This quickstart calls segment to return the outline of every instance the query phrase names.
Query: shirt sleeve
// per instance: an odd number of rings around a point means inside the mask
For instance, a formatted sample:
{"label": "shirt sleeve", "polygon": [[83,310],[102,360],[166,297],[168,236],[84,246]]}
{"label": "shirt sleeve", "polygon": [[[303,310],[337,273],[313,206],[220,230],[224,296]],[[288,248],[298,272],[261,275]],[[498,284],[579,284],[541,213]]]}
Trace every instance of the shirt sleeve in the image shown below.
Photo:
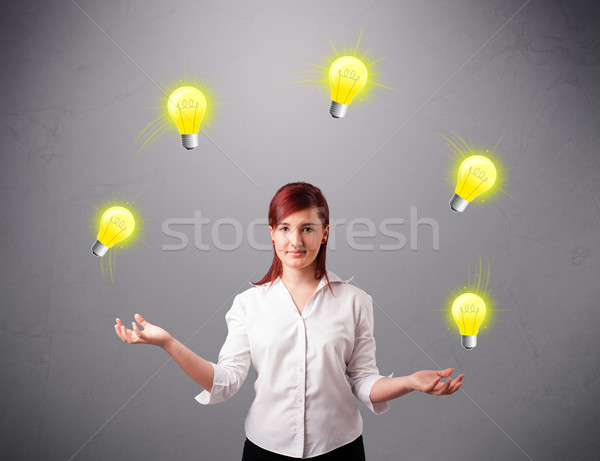
{"label": "shirt sleeve", "polygon": [[373,403],[370,398],[370,393],[373,386],[376,381],[384,377],[380,374],[375,362],[376,346],[373,334],[374,322],[372,297],[366,294],[367,300],[360,306],[358,319],[355,331],[355,341],[353,351],[347,366],[347,375],[354,395],[373,412],[378,415],[388,411],[391,407],[388,402]]}
{"label": "shirt sleeve", "polygon": [[241,387],[247,375],[251,361],[250,349],[244,315],[237,295],[231,308],[225,316],[228,329],[228,335],[219,355],[217,364],[210,362],[214,369],[214,378],[211,392],[205,390],[194,398],[201,404],[215,404],[231,398]]}

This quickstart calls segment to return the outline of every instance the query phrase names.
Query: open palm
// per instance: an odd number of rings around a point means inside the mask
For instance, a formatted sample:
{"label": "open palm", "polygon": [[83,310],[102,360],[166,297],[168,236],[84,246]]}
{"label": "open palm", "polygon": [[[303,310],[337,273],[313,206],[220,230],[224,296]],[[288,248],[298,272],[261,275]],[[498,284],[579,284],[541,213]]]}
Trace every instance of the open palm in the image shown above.
{"label": "open palm", "polygon": [[[124,342],[131,344],[148,344],[160,346],[162,347],[172,340],[171,336],[167,331],[160,327],[147,322],[140,314],[135,314],[134,318],[137,322],[132,322],[133,329],[128,329],[124,326],[119,318],[116,319],[116,323],[114,326],[116,333]],[[137,323],[144,329],[140,330]]]}
{"label": "open palm", "polygon": [[462,385],[462,381],[464,374],[459,375],[455,380],[449,378],[444,382],[440,381],[443,377],[448,377],[452,374],[453,370],[451,367],[444,370],[423,370],[413,373],[410,377],[412,386],[415,390],[434,395],[448,395],[457,391]]}

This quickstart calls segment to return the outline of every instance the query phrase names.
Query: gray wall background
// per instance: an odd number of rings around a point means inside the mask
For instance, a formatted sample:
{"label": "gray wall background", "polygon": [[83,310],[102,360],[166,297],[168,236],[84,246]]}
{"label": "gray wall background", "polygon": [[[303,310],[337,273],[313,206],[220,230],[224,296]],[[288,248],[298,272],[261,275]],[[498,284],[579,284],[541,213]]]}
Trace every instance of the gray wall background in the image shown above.
{"label": "gray wall background", "polygon": [[[503,27],[525,1],[424,1],[230,2],[88,1],[49,0],[2,4],[1,134],[2,244],[0,346],[1,364],[0,458],[21,460],[154,459],[240,460],[244,418],[253,396],[253,373],[233,400],[206,408],[193,399],[200,390],[158,347],[124,345],[113,332],[117,315],[129,324],[135,311],[164,328],[205,358],[215,361],[226,334],[225,314],[234,295],[266,273],[272,254],[251,249],[246,239],[237,251],[163,250],[173,240],[162,233],[163,220],[193,217],[196,209],[209,219],[232,218],[247,226],[253,219],[266,217],[269,200],[282,184],[303,179],[322,188],[334,218],[407,219],[400,231],[409,236],[410,206],[439,223],[440,249],[434,251],[430,226],[418,226],[419,249],[356,251],[345,242],[345,226],[338,227],[336,249],[328,254],[328,267],[342,277],[356,275],[354,283],[374,296],[379,371],[398,376],[441,365],[466,374],[463,390],[445,398],[412,393],[392,402],[392,411],[377,417],[361,407],[368,460],[522,460],[589,459],[600,450],[598,381],[600,162],[600,6],[594,1],[530,1]],[[369,101],[351,105],[346,119],[335,121],[328,115],[329,95],[315,86],[291,84],[311,62],[321,64],[333,45],[353,47],[363,26],[361,45],[372,60],[384,56],[377,81],[398,90],[373,89]],[[152,80],[165,88],[183,76],[208,83],[219,103],[194,152],[184,151],[172,130],[137,156],[136,136],[156,115],[162,94]],[[458,215],[448,210],[455,179],[444,138],[451,131],[491,147],[501,138],[497,154],[509,171],[503,186],[515,199],[500,193]],[[496,312],[473,352],[462,350],[458,333],[440,310],[474,271],[480,257],[490,268]],[[136,203],[141,241],[114,252],[114,284],[90,251],[96,210],[113,197]],[[356,241],[378,245],[394,242],[380,234]],[[378,150],[376,157],[345,186],[341,187]],[[222,241],[232,241],[232,233],[223,227]],[[193,240],[192,228],[180,228]]]}

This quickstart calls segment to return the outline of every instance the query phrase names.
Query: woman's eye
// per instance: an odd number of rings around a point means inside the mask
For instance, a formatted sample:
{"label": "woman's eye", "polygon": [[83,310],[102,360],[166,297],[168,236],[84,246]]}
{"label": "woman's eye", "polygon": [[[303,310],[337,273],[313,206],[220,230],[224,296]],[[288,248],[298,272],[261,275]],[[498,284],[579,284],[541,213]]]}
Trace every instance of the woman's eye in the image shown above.
{"label": "woman's eye", "polygon": [[[279,230],[283,232],[285,232],[289,229],[288,228],[287,226],[284,226],[279,229]],[[314,229],[309,227],[307,227],[303,229],[312,232],[314,232]]]}

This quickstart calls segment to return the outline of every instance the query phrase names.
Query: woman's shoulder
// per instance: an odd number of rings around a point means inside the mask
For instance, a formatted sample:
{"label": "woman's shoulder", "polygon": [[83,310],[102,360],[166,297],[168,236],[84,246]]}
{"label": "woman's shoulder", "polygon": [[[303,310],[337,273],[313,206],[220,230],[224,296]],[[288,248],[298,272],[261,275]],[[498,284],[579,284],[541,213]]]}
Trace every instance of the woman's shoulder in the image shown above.
{"label": "woman's shoulder", "polygon": [[263,298],[268,291],[270,283],[268,283],[261,285],[257,285],[250,283],[250,287],[235,296],[235,301],[239,303],[245,303],[255,301],[261,298]]}
{"label": "woman's shoulder", "polygon": [[348,283],[343,285],[334,286],[334,293],[350,297],[362,303],[365,302],[371,302],[372,298],[367,292],[353,284]]}
{"label": "woman's shoulder", "polygon": [[335,294],[339,294],[342,296],[348,296],[355,299],[361,303],[366,302],[370,302],[372,299],[370,295],[362,289],[355,285],[350,283],[355,277],[353,276],[346,279],[342,279],[332,272],[327,270],[328,277],[331,283]]}

